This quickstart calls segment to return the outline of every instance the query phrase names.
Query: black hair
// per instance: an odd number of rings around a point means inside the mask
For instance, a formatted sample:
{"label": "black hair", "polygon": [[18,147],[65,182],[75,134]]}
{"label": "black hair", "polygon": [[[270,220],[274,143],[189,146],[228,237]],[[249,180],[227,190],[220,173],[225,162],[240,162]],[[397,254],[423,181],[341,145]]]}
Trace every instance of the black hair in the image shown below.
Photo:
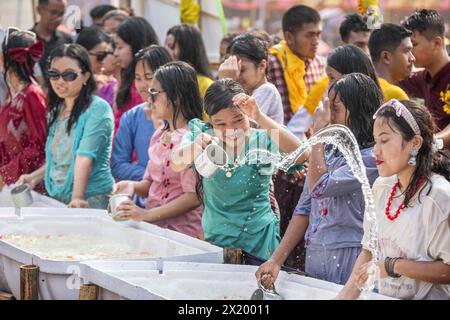
{"label": "black hair", "polygon": [[176,125],[176,120],[181,113],[187,121],[197,118],[201,119],[203,114],[202,101],[195,71],[189,64],[181,61],[173,61],[164,65],[157,70],[154,77],[161,85],[167,96],[167,99],[171,102],[173,109],[173,124]]}
{"label": "black hair", "polygon": [[103,29],[97,26],[91,26],[82,29],[77,38],[76,43],[81,45],[89,51],[93,49],[96,46],[104,42],[106,43],[110,43],[111,39],[103,30]]}
{"label": "black hair", "polygon": [[374,82],[378,88],[381,88],[377,77],[375,69],[369,57],[365,54],[363,50],[358,47],[350,44],[337,47],[327,58],[327,65],[331,67],[343,75],[353,73],[361,73],[370,77]]}
{"label": "black hair", "polygon": [[38,0],[38,5],[42,6],[43,5],[47,5],[48,4],[48,0]]}
{"label": "black hair", "polygon": [[[92,98],[97,88],[92,71],[89,55],[85,48],[78,44],[66,44],[59,46],[52,51],[49,58],[48,67],[50,68],[52,61],[57,58],[67,57],[76,61],[83,74],[90,73],[90,76],[81,89],[80,93],[76,99],[67,124],[67,133],[70,133],[71,129],[78,120],[80,116],[89,106],[92,100]],[[49,79],[47,79],[48,95],[48,107],[50,118],[50,126],[57,118],[60,111],[60,106],[64,100],[57,95],[52,87]]]}
{"label": "black hair", "polygon": [[287,10],[284,14],[282,18],[282,28],[283,32],[289,32],[293,34],[297,33],[302,28],[304,24],[311,23],[317,24],[322,20],[318,12],[314,9],[310,7],[303,5],[296,5]]}
{"label": "black hair", "polygon": [[335,93],[334,100],[329,102],[333,105],[338,95],[340,99],[349,113],[346,125],[352,131],[361,149],[374,146],[373,129],[374,120],[373,115],[383,102],[383,96],[379,88],[369,76],[361,73],[351,73],[344,76],[338,80],[329,88],[329,93],[332,89]]}
{"label": "black hair", "polygon": [[399,47],[403,39],[411,36],[412,32],[401,26],[396,24],[390,23],[383,23],[381,27],[372,31],[368,44],[371,57],[372,61],[375,62],[379,61],[380,55],[383,51],[388,51],[392,53]]}
{"label": "black hair", "polygon": [[230,44],[234,38],[238,36],[239,34],[238,32],[234,32],[232,33],[228,33],[222,38],[220,43],[222,44],[223,43],[228,43]]}
{"label": "black hair", "polygon": [[355,14],[351,14],[346,16],[340,25],[339,30],[340,36],[342,41],[345,43],[347,42],[350,36],[350,32],[370,32],[370,30],[367,25],[363,18],[360,14],[356,13]]}
{"label": "black hair", "polygon": [[189,63],[195,70],[198,74],[212,78],[209,66],[209,61],[206,52],[206,50],[202,36],[199,30],[194,26],[185,24],[181,24],[173,27],[168,30],[167,35],[171,35],[174,37],[175,41],[179,48],[180,53],[179,60]]}
{"label": "black hair", "polygon": [[241,93],[245,93],[245,90],[239,82],[229,79],[221,79],[212,83],[206,91],[204,99],[204,109],[208,116],[212,116],[216,114],[220,111],[224,109],[229,108],[233,106],[233,102],[232,100],[234,96]]}
{"label": "black hair", "polygon": [[108,12],[118,9],[114,6],[110,5],[99,5],[90,10],[90,15],[92,19],[100,18],[104,17]]}
{"label": "black hair", "polygon": [[266,42],[253,35],[249,33],[245,33],[238,36],[233,39],[229,46],[230,48],[230,53],[234,55],[238,55],[246,58],[252,61],[257,65],[263,61],[268,59],[268,46]]}
{"label": "black hair", "polygon": [[8,54],[8,50],[14,48],[27,48],[36,43],[36,38],[27,32],[21,31],[13,31],[8,35],[8,39],[5,38],[2,44],[2,51],[4,55],[3,64],[4,74],[3,74],[5,82],[8,88],[8,92],[10,89],[8,83],[6,79],[8,71],[13,72],[18,78],[22,83],[29,84],[34,79],[33,70],[34,66],[36,63],[29,55],[24,63],[20,63],[11,59],[10,55]]}
{"label": "black hair", "polygon": [[[405,207],[407,207],[417,190],[418,182],[422,176],[427,182],[431,182],[431,177],[433,172],[443,176],[450,182],[450,158],[445,152],[433,150],[433,135],[437,128],[434,122],[431,114],[427,108],[412,101],[408,100],[399,100],[410,112],[420,128],[420,134],[423,139],[422,145],[418,152],[416,159],[416,167],[411,180],[408,185],[405,192]],[[377,119],[384,118],[389,126],[394,131],[399,132],[402,136],[404,141],[408,142],[412,140],[416,135],[406,120],[402,117],[397,117],[395,109],[386,107],[381,110],[377,115]]]}
{"label": "black hair", "polygon": [[158,38],[153,28],[145,18],[139,17],[130,17],[120,24],[117,30],[117,35],[126,43],[131,47],[133,57],[133,61],[126,69],[122,70],[120,87],[119,87],[116,99],[116,103],[119,109],[123,110],[130,99],[131,95],[131,87],[134,80],[134,75],[136,60],[135,62],[134,55],[141,49],[147,47],[153,44],[159,45]]}
{"label": "black hair", "polygon": [[167,63],[172,61],[172,58],[169,52],[165,47],[158,45],[152,45],[148,47],[143,49],[142,49],[135,55],[136,63],[140,61],[144,61],[151,69],[154,74],[157,69]]}
{"label": "black hair", "polygon": [[432,40],[435,36],[439,36],[444,38],[445,30],[445,26],[444,21],[441,15],[435,10],[422,9],[420,10],[416,10],[413,14],[409,16],[401,23],[403,27],[413,32],[416,31],[425,36],[428,40]]}

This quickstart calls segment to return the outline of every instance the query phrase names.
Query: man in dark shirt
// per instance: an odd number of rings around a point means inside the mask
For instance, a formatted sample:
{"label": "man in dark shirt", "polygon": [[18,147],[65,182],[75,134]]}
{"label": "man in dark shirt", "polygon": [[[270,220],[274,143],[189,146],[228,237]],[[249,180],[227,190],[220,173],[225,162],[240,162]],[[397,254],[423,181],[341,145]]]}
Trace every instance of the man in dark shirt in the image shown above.
{"label": "man in dark shirt", "polygon": [[65,12],[67,5],[67,0],[39,0],[37,10],[40,16],[40,21],[30,30],[37,34],[37,38],[45,41],[45,48],[44,53],[39,63],[45,79],[47,78],[47,60],[54,48],[66,43],[72,43],[73,41],[71,36],[57,30],[58,26],[63,22]]}
{"label": "man in dark shirt", "polygon": [[401,25],[413,32],[411,39],[413,46],[412,52],[415,58],[415,66],[426,69],[413,74],[408,78],[399,82],[399,84],[407,93],[411,97],[415,97],[423,99],[426,106],[432,114],[440,131],[448,131],[450,128],[450,115],[446,112],[444,107],[446,104],[443,98],[446,92],[450,90],[450,58],[446,51],[444,38],[444,21],[437,11],[423,9],[417,11],[403,21]]}

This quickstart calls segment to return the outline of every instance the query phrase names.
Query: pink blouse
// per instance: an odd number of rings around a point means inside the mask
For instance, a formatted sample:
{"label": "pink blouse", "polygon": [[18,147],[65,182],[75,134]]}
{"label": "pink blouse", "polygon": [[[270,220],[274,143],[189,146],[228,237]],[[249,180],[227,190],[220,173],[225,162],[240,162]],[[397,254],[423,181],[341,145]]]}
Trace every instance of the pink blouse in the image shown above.
{"label": "pink blouse", "polygon": [[[170,167],[170,157],[172,152],[181,142],[183,135],[189,131],[188,125],[177,130],[172,134],[170,143],[164,143],[160,140],[166,130],[160,129],[156,130],[151,140],[149,148],[149,160],[144,178],[151,182],[146,205],[147,209],[159,207],[168,203],[185,193],[190,192],[196,192],[197,177],[193,169],[187,169],[180,173],[174,172]],[[201,235],[201,220],[203,209],[202,205],[183,215],[153,223],[159,226],[180,232],[199,239]]]}

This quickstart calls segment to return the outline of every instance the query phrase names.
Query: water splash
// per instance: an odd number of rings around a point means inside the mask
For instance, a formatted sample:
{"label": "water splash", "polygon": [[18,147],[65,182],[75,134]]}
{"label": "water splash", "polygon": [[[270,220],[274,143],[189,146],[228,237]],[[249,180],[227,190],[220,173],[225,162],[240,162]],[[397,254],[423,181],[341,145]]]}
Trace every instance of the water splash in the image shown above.
{"label": "water splash", "polygon": [[332,145],[342,153],[353,174],[362,185],[362,190],[365,202],[365,218],[369,223],[369,246],[372,256],[372,263],[369,269],[368,279],[362,293],[362,298],[368,298],[368,294],[375,288],[375,282],[377,279],[377,268],[376,263],[378,259],[377,243],[378,239],[378,226],[375,212],[373,195],[366,173],[365,168],[359,148],[356,139],[351,131],[347,127],[340,125],[330,125],[317,133],[305,142],[296,150],[284,158],[277,166],[281,170],[286,171],[295,164],[297,159],[305,152],[309,150],[314,144],[323,143]]}
{"label": "water splash", "polygon": [[368,279],[362,291],[362,299],[368,299],[369,294],[375,287],[375,282],[378,278],[378,269],[376,265],[378,258],[377,244],[378,238],[378,228],[374,205],[373,194],[367,177],[365,168],[357,141],[350,129],[341,125],[330,125],[317,133],[305,142],[297,149],[288,155],[284,157],[264,149],[254,149],[248,152],[239,163],[241,164],[250,162],[265,163],[272,163],[277,168],[286,172],[296,164],[297,159],[314,145],[321,143],[332,145],[334,150],[338,149],[343,155],[353,174],[362,185],[362,191],[365,202],[365,217],[369,224],[369,246],[372,257],[372,262],[369,268],[368,275]]}

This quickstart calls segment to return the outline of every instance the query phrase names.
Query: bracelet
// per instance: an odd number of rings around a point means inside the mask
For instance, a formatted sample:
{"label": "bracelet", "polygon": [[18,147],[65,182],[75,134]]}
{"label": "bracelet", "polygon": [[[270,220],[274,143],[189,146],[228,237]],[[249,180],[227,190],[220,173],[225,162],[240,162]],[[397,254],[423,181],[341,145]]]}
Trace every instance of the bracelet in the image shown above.
{"label": "bracelet", "polygon": [[397,278],[401,277],[401,275],[394,272],[394,266],[397,260],[401,258],[394,258],[386,257],[384,261],[384,264],[387,275],[393,278]]}

